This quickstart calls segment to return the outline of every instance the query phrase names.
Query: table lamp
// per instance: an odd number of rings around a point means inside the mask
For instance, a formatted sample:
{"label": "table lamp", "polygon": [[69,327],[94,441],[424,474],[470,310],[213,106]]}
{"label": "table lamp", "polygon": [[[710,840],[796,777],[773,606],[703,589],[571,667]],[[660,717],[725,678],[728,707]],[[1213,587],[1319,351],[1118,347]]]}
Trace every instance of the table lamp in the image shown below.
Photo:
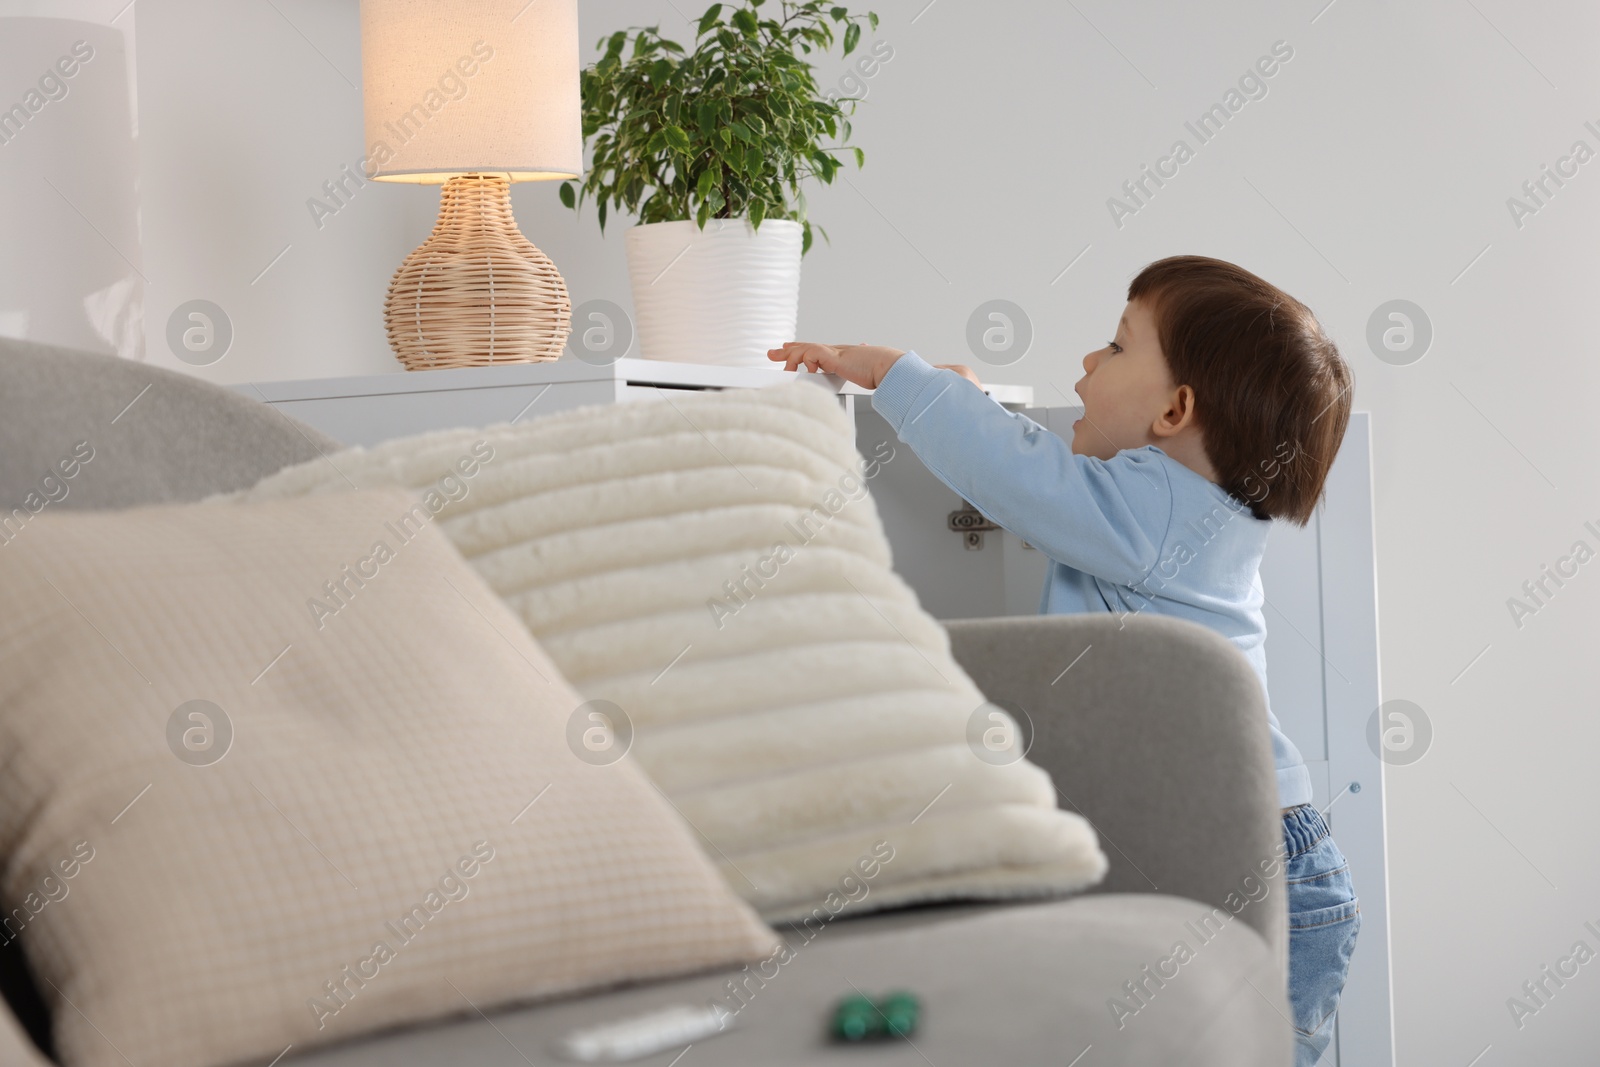
{"label": "table lamp", "polygon": [[385,305],[386,332],[393,350],[408,370],[556,360],[570,331],[571,308],[566,284],[550,259],[524,237],[514,221],[509,192],[510,182],[574,178],[583,170],[577,0],[360,0],[367,177],[375,180],[442,185],[440,215],[429,239],[406,258],[393,276]]}

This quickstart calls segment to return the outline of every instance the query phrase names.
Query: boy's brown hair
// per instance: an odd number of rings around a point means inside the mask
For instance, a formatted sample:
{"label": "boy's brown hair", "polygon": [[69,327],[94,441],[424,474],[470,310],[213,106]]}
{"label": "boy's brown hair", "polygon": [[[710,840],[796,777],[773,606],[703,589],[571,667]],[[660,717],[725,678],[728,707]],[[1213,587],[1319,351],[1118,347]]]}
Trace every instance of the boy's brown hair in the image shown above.
{"label": "boy's brown hair", "polygon": [[1139,300],[1153,312],[1158,340],[1175,383],[1191,385],[1206,452],[1220,485],[1262,519],[1282,519],[1303,527],[1311,519],[1347,427],[1352,405],[1350,368],[1308,307],[1259,277],[1231,263],[1205,256],[1168,256],[1148,265],[1130,282],[1128,300]]}

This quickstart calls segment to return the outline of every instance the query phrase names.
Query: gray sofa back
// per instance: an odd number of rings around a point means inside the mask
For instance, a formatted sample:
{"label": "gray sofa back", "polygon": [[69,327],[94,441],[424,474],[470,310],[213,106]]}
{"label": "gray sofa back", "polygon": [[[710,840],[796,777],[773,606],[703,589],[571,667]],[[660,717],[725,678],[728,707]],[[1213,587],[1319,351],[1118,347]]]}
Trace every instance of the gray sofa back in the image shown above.
{"label": "gray sofa back", "polygon": [[209,494],[249,486],[267,473],[339,448],[339,443],[266,405],[186,375],[115,357],[0,338],[0,534],[14,534],[30,515],[46,507],[105,508],[197,500]]}
{"label": "gray sofa back", "polygon": [[1110,864],[1106,878],[1089,893],[1162,893],[1185,897],[1239,915],[1286,961],[1287,915],[1281,862],[1282,825],[1262,687],[1245,657],[1220,634],[1187,620],[1147,613],[1123,619],[1106,613],[943,620],[956,659],[988,699],[1021,706],[1033,727],[1027,758],[1051,773],[1062,808],[1080,813],[1094,825]]}

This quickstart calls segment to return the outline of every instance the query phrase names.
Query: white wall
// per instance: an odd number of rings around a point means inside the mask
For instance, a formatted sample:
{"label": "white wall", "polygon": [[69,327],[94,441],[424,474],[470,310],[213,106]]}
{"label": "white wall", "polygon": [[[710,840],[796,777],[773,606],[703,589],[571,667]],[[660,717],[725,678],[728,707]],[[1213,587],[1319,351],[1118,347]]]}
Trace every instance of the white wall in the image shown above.
{"label": "white wall", "polygon": [[[801,335],[913,347],[935,361],[972,361],[987,379],[1035,385],[1041,403],[1068,403],[1082,355],[1111,335],[1131,276],[1147,261],[1185,251],[1232,259],[1280,285],[1315,308],[1356,370],[1356,408],[1374,413],[1384,697],[1412,699],[1430,715],[1436,737],[1424,760],[1389,772],[1397,1042],[1402,1065],[1592,1063],[1600,963],[1588,964],[1518,1029],[1506,1001],[1581,939],[1600,951],[1584,920],[1600,921],[1600,860],[1595,829],[1600,562],[1589,564],[1519,629],[1505,602],[1580,539],[1600,548],[1600,477],[1595,473],[1594,398],[1600,385],[1589,313],[1599,278],[1600,162],[1589,164],[1519,229],[1505,201],[1579,139],[1600,150],[1600,96],[1592,56],[1600,9],[1570,0],[1529,9],[1506,0],[1159,3],[880,0],[881,32],[895,56],[873,80],[855,124],[868,166],[812,197],[813,215],[833,236],[805,259]],[[381,332],[381,302],[391,271],[432,225],[434,190],[372,185],[318,231],[304,201],[362,149],[356,0],[141,1],[138,48],[148,359],[183,368],[165,347],[165,317],[185,299],[214,299],[235,322],[234,350],[198,375],[232,382],[397,371]],[[600,296],[630,306],[620,230],[600,238],[591,208],[574,218],[545,184],[514,191],[521,226],[563,269],[576,302]],[[1279,39],[1294,57],[1136,216],[1114,226],[1105,202],[1176,139]],[[1029,355],[1005,369],[977,365],[964,346],[968,314],[992,297],[1021,304],[1036,330]],[[1431,351],[1409,367],[1379,362],[1364,340],[1370,313],[1395,297],[1419,303],[1436,329]],[[583,0],[583,43],[626,24],[686,25],[669,1]]]}
{"label": "white wall", "polygon": [[133,60],[134,12],[113,0],[0,0],[0,255],[0,334],[142,359],[144,276],[140,268],[136,79]]}
{"label": "white wall", "polygon": [[[407,253],[425,238],[437,208],[437,190],[371,183],[356,191],[347,206],[318,226],[306,204],[347,165],[354,171],[363,155],[358,7],[354,0],[333,3],[298,0],[220,4],[184,0],[138,4],[144,244],[150,279],[146,334],[150,361],[227,382],[399,371],[383,335],[382,304],[390,276]],[[175,358],[166,339],[171,311],[192,299],[208,299],[222,308],[233,325],[233,346],[220,361],[197,370]]]}

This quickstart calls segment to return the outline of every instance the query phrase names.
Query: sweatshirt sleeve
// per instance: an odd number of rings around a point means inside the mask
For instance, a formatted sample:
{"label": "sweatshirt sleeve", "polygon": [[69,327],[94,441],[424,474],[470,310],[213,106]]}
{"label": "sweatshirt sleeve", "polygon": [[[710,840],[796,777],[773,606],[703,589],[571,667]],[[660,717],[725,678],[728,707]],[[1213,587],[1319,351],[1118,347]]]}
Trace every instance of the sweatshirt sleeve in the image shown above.
{"label": "sweatshirt sleeve", "polygon": [[872,407],[940,480],[996,523],[1043,551],[1049,558],[1117,584],[1134,585],[1153,570],[1171,523],[1174,493],[1161,457],[1153,448],[1125,450],[1109,461],[1072,453],[1071,444],[1023,414],[1010,412],[957,372],[932,367],[914,352],[907,352],[895,361],[872,395]]}

